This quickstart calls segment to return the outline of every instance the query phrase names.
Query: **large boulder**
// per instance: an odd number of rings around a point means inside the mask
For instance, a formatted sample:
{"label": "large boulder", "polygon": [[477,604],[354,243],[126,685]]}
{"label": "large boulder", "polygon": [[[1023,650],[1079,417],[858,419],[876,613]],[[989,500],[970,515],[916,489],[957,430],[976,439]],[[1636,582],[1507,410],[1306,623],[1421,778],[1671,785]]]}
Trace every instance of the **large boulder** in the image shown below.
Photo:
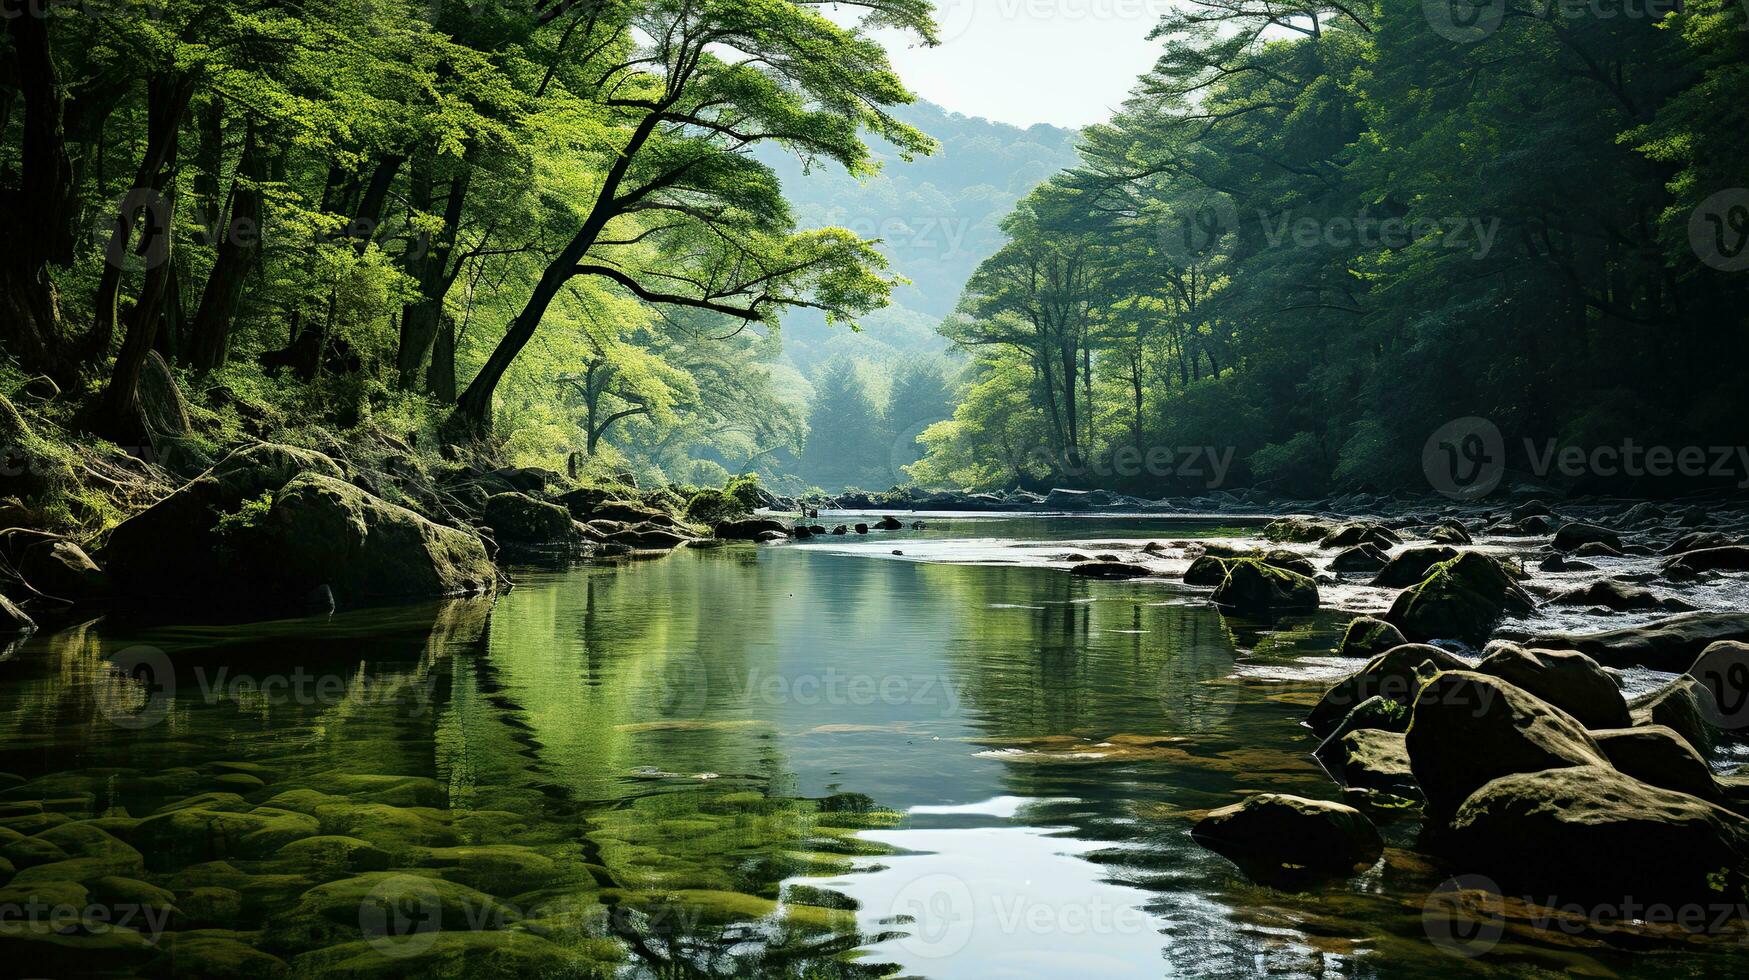
{"label": "large boulder", "polygon": [[1294,516],[1276,519],[1264,528],[1264,536],[1271,541],[1294,543],[1309,543],[1321,541],[1333,531],[1332,525],[1320,519]]}
{"label": "large boulder", "polygon": [[114,528],[99,555],[117,593],[129,597],[171,597],[234,593],[232,571],[219,553],[223,542],[218,530],[222,520],[239,514],[246,502],[261,500],[279,491],[295,477],[306,472],[339,480],[343,474],[331,458],[313,451],[266,443],[237,450],[162,500]]}
{"label": "large boulder", "polygon": [[1677,617],[1645,626],[1631,627],[1590,634],[1546,634],[1530,638],[1525,645],[1546,649],[1572,649],[1584,652],[1606,667],[1641,666],[1667,673],[1680,673],[1686,670],[1707,647],[1719,641],[1749,641],[1749,613],[1697,613]]}
{"label": "large boulder", "polygon": [[1216,604],[1239,615],[1265,617],[1287,612],[1312,610],[1317,608],[1319,597],[1316,583],[1307,576],[1268,565],[1259,559],[1241,558],[1228,563],[1226,576],[1212,597]]}
{"label": "large boulder", "polygon": [[1690,551],[1668,559],[1662,566],[1665,572],[1676,577],[1707,571],[1749,571],[1749,546],[1733,545]]}
{"label": "large boulder", "polygon": [[1711,697],[1701,699],[1701,706],[1708,722],[1715,728],[1740,736],[1749,726],[1749,644],[1733,641],[1724,641],[1710,644],[1689,668],[1687,674],[1699,682]]}
{"label": "large boulder", "polygon": [[1661,610],[1673,612],[1692,611],[1695,607],[1681,599],[1660,595],[1649,590],[1610,579],[1606,579],[1559,593],[1549,600],[1552,605],[1599,607],[1620,611]]}
{"label": "large boulder", "polygon": [[1534,602],[1499,561],[1476,552],[1467,552],[1452,560],[1435,565],[1425,580],[1398,595],[1386,617],[1412,641],[1425,642],[1437,639],[1457,640],[1475,645],[1483,643],[1501,617],[1509,613],[1525,613],[1534,609]]}
{"label": "large boulder", "polygon": [[1196,558],[1186,570],[1183,580],[1187,585],[1217,587],[1226,579],[1228,559],[1206,554]]}
{"label": "large boulder", "polygon": [[1399,646],[1405,645],[1408,641],[1396,627],[1380,619],[1362,616],[1351,621],[1347,627],[1337,652],[1339,656],[1369,659]]}
{"label": "large boulder", "polygon": [[1403,733],[1377,728],[1362,728],[1347,733],[1329,743],[1329,748],[1321,750],[1320,757],[1335,778],[1348,787],[1377,790],[1394,794],[1412,796],[1419,792],[1413,773]]}
{"label": "large boulder", "polygon": [[746,519],[719,522],[712,530],[713,537],[724,540],[760,541],[763,534],[774,533],[787,537],[787,528],[782,522],[770,519]]}
{"label": "large boulder", "polygon": [[1425,664],[1432,665],[1429,672],[1467,670],[1469,665],[1442,649],[1427,645],[1408,644],[1396,647],[1372,659],[1359,671],[1331,686],[1305,719],[1309,727],[1322,738],[1334,732],[1350,712],[1372,697],[1381,697],[1406,707],[1413,703],[1422,683],[1420,667]]}
{"label": "large boulder", "polygon": [[1589,729],[1623,728],[1630,724],[1628,706],[1614,680],[1590,657],[1574,651],[1529,650],[1510,644],[1496,646],[1475,668],[1477,672],[1499,678],[1565,711]]}
{"label": "large boulder", "polygon": [[1592,731],[1592,735],[1614,768],[1645,783],[1685,793],[1722,804],[1723,795],[1713,773],[1705,761],[1676,731],[1661,725]]}
{"label": "large boulder", "polygon": [[494,495],[487,500],[483,519],[501,546],[549,546],[562,547],[574,544],[582,537],[570,512],[564,507],[538,500],[519,492],[512,491]]}
{"label": "large boulder", "polygon": [[1401,538],[1389,529],[1377,524],[1361,523],[1342,525],[1320,540],[1320,548],[1350,548],[1363,545],[1370,545],[1381,551],[1387,550],[1401,542]]}
{"label": "large boulder", "polygon": [[480,539],[472,533],[438,525],[405,508],[377,498],[353,486],[325,476],[310,474],[298,477],[280,491],[267,518],[267,532],[275,544],[270,553],[259,557],[272,568],[265,574],[284,582],[293,595],[326,585],[339,602],[354,602],[403,597],[436,597],[487,592],[497,587],[497,573]]}
{"label": "large boulder", "polygon": [[1384,850],[1377,829],[1361,812],[1342,804],[1281,794],[1262,794],[1209,813],[1193,827],[1191,834],[1197,842],[1234,861],[1250,873],[1265,874],[1294,869],[1345,875],[1374,864]]}
{"label": "large boulder", "polygon": [[1749,821],[1716,805],[1687,794],[1646,784],[1607,766],[1577,766],[1511,774],[1487,783],[1465,801],[1452,818],[1445,848],[1456,871],[1489,876],[1508,894],[1550,896],[1558,903],[1604,903],[1619,911],[1626,904],[1699,905],[1711,910],[1741,894],[1749,851]]}
{"label": "large boulder", "polygon": [[1469,671],[1451,671],[1439,675],[1423,687],[1414,702],[1406,742],[1414,775],[1433,814],[1450,815],[1474,792],[1490,781],[1505,775],[1571,766],[1608,766],[1607,758],[1580,722],[1565,712],[1501,679]]}
{"label": "large boulder", "polygon": [[1619,535],[1612,530],[1596,525],[1579,522],[1563,524],[1555,533],[1552,544],[1555,550],[1563,553],[1575,551],[1582,546],[1588,544],[1603,544],[1619,551],[1622,543]]}
{"label": "large boulder", "polygon": [[1372,544],[1361,544],[1346,549],[1337,554],[1330,563],[1330,570],[1341,573],[1376,573],[1386,566],[1388,559],[1384,552]]}
{"label": "large boulder", "polygon": [[1718,715],[1718,709],[1709,690],[1693,677],[1684,675],[1664,686],[1635,699],[1630,705],[1630,716],[1634,725],[1645,726],[1658,725],[1672,729],[1703,755],[1710,754],[1715,746],[1719,733],[1708,719]]}
{"label": "large boulder", "polygon": [[1374,578],[1372,584],[1384,588],[1407,588],[1423,581],[1435,565],[1457,558],[1460,553],[1454,548],[1443,546],[1426,546],[1407,549],[1393,556]]}

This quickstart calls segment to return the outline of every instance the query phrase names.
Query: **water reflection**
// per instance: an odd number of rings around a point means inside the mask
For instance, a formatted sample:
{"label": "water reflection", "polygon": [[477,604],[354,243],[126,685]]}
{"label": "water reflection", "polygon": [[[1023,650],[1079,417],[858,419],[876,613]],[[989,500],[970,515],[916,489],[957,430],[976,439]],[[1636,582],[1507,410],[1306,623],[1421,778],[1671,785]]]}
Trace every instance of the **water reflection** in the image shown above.
{"label": "water reflection", "polygon": [[[1158,582],[1090,583],[1053,569],[874,560],[824,549],[732,547],[625,565],[528,574],[501,601],[436,604],[265,624],[158,625],[110,619],[27,641],[0,669],[0,855],[33,872],[1,893],[87,874],[6,845],[68,824],[144,855],[127,873],[171,892],[180,912],[158,941],[105,962],[115,972],[198,972],[210,948],[176,940],[185,933],[258,949],[305,972],[603,974],[1032,976],[1452,973],[1477,967],[1619,969],[1618,955],[1508,944],[1479,965],[1452,960],[1425,942],[1421,902],[1440,877],[1411,856],[1412,827],[1386,827],[1391,853],[1383,869],[1331,892],[1301,895],[1263,890],[1187,839],[1198,813],[1263,789],[1333,798],[1298,720],[1316,690],[1341,617],[1315,616],[1268,626],[1229,620]],[[442,883],[439,939],[372,934],[358,903],[390,882]],[[448,913],[478,911],[490,901],[492,929],[455,929]],[[0,931],[0,950],[25,941]]]}

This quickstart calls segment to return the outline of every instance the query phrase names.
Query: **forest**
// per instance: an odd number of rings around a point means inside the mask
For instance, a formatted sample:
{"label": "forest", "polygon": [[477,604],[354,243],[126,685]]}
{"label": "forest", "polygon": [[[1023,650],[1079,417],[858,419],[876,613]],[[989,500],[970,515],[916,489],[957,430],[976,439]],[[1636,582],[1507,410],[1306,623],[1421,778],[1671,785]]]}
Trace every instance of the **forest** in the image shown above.
{"label": "forest", "polygon": [[[1170,13],[1154,31],[1164,53],[1111,122],[1085,131],[1077,162],[1037,189],[1006,220],[1007,243],[977,270],[944,333],[973,358],[954,419],[926,430],[927,459],[911,471],[919,483],[953,487],[1104,486],[1152,494],[1207,491],[1209,467],[1181,477],[1164,460],[1210,450],[1236,459],[1227,481],[1306,498],[1344,488],[1427,490],[1421,459],[1430,436],[1453,419],[1482,418],[1502,432],[1511,468],[1530,473],[1550,447],[1737,445],[1748,404],[1741,376],[1749,335],[1749,176],[1749,12],[1725,0],[1669,4],[1419,3],[1281,5],[1267,0],[1201,0]],[[1671,484],[1590,474],[1590,487],[1660,494]]]}
{"label": "forest", "polygon": [[1537,7],[1445,21],[1410,0],[1354,6],[1211,0],[1177,9],[1152,30],[1164,53],[1110,122],[1081,131],[996,126],[915,103],[873,32],[934,43],[933,5],[921,0],[833,4],[586,0],[345,4],[6,0],[8,44],[0,50],[1,390],[72,440],[97,439],[141,456],[210,458],[243,436],[319,445],[380,432],[423,453],[460,440],[514,464],[708,487],[748,473],[787,493],[907,484],[950,489],[1075,486],[1169,493],[1208,489],[1209,473],[1136,461],[1219,456],[1222,481],[1305,497],[1341,488],[1416,488],[1427,436],[1455,418],[1484,418],[1513,445],[1730,444],[1741,412],[1749,193],[1743,189],[1746,11],[1722,0],[1669,9]]}
{"label": "forest", "polygon": [[932,43],[931,6],[923,0],[874,0],[832,21],[808,3],[554,0],[499,4],[397,2],[329,4],[7,0],[0,63],[0,217],[8,244],[0,270],[1,389],[68,441],[96,439],[146,458],[209,457],[237,438],[269,435],[309,445],[348,441],[344,432],[387,433],[428,453],[441,442],[473,441],[507,461],[585,472],[623,472],[633,451],[646,475],[712,484],[804,444],[807,408],[795,371],[780,362],[782,314],[801,309],[848,333],[902,282],[869,236],[800,226],[764,151],[862,178],[879,169],[867,139],[898,163],[933,152],[935,141],[893,113],[913,100],[867,32],[880,27]]}

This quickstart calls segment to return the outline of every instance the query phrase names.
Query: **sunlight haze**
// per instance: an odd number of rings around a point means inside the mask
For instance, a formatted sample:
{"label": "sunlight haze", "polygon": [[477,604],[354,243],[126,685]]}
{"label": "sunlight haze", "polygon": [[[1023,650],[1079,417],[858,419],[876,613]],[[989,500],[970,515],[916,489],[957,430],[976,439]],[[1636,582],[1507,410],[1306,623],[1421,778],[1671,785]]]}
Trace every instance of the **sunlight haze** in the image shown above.
{"label": "sunlight haze", "polygon": [[1022,126],[1043,123],[1076,128],[1106,120],[1124,99],[1138,77],[1155,62],[1161,43],[1147,40],[1149,32],[1172,5],[1168,0],[943,0],[936,6],[943,44],[927,49],[894,32],[880,32],[902,77],[919,96],[957,112]]}

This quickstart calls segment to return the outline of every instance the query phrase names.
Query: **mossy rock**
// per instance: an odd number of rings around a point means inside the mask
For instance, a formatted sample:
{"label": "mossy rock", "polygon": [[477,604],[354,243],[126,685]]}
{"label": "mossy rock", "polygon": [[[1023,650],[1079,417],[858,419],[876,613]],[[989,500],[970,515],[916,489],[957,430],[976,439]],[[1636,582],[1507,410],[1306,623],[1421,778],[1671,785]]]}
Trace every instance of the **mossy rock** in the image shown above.
{"label": "mossy rock", "polygon": [[1631,724],[1628,706],[1614,680],[1591,658],[1575,651],[1526,650],[1511,644],[1498,644],[1476,667],[1477,672],[1498,677],[1566,711],[1590,729],[1624,728]]}
{"label": "mossy rock", "polygon": [[429,849],[422,854],[421,864],[436,869],[445,879],[498,895],[512,895],[538,887],[557,878],[559,871],[559,864],[532,848],[509,844],[479,846],[469,845]]}
{"label": "mossy rock", "polygon": [[1229,562],[1226,577],[1214,593],[1213,600],[1217,605],[1240,615],[1266,617],[1283,613],[1315,610],[1320,600],[1316,583],[1307,576],[1271,566],[1256,558],[1241,558]]}
{"label": "mossy rock", "polygon": [[1406,588],[1424,581],[1435,565],[1457,558],[1460,553],[1457,549],[1446,546],[1424,546],[1405,550],[1394,555],[1373,579],[1372,585],[1387,588]]}
{"label": "mossy rock", "polygon": [[446,813],[431,808],[413,807],[396,807],[383,804],[342,802],[324,803],[316,808],[315,817],[320,823],[323,833],[357,837],[383,848],[393,855],[409,846],[428,847],[453,846],[460,843]]}
{"label": "mossy rock", "polygon": [[1254,877],[1267,877],[1286,871],[1301,870],[1334,874],[1350,874],[1377,861],[1384,849],[1376,827],[1360,812],[1343,804],[1279,794],[1259,794],[1240,803],[1214,810],[1196,824],[1191,833],[1196,842],[1229,858]]}
{"label": "mossy rock", "polygon": [[1609,766],[1606,755],[1580,722],[1562,710],[1498,678],[1466,670],[1442,672],[1422,687],[1414,702],[1406,742],[1415,778],[1435,815],[1449,816],[1472,794],[1491,781],[1509,775],[1564,767]]}
{"label": "mossy rock", "polygon": [[384,944],[412,948],[438,930],[502,929],[519,919],[516,909],[485,893],[456,882],[410,872],[386,871],[367,873],[318,885],[304,892],[293,908],[275,917],[269,928],[271,948],[307,949],[375,938]]}
{"label": "mossy rock", "polygon": [[196,861],[236,858],[260,858],[271,854],[292,841],[321,833],[321,826],[317,819],[304,814],[267,807],[259,807],[247,812],[188,809],[153,815],[139,822],[133,840],[150,858],[155,868],[171,867]]}
{"label": "mossy rock", "polygon": [[228,927],[242,922],[246,899],[241,892],[233,888],[213,885],[185,889],[177,896],[177,903],[182,912],[182,922],[217,927]]}
{"label": "mossy rock", "polygon": [[192,936],[180,938],[168,933],[161,942],[170,971],[175,976],[201,977],[211,980],[269,980],[287,975],[288,968],[284,961],[237,939],[213,936]]}
{"label": "mossy rock", "polygon": [[1425,642],[1437,639],[1457,640],[1477,646],[1485,642],[1502,615],[1526,613],[1536,605],[1500,562],[1481,553],[1465,552],[1455,559],[1435,565],[1425,580],[1400,594],[1385,617],[1413,642]]}
{"label": "mossy rock", "polygon": [[1339,656],[1364,658],[1369,659],[1408,642],[1399,629],[1386,621],[1373,617],[1359,617],[1348,624],[1337,651]]}
{"label": "mossy rock", "polygon": [[112,529],[101,557],[118,593],[130,597],[165,597],[225,594],[236,587],[236,570],[215,559],[222,543],[217,527],[225,516],[238,514],[244,503],[277,492],[299,474],[312,473],[338,480],[343,476],[337,463],[321,453],[288,446],[261,444],[234,452],[162,500]]}
{"label": "mossy rock", "polygon": [[1372,659],[1359,671],[1333,684],[1313,708],[1306,720],[1310,728],[1321,737],[1329,737],[1355,709],[1373,697],[1383,697],[1405,708],[1412,704],[1422,685],[1420,670],[1423,664],[1431,664],[1433,671],[1468,669],[1468,665],[1443,649],[1427,645],[1407,644],[1394,648]]}
{"label": "mossy rock", "polygon": [[276,853],[277,857],[320,872],[361,872],[386,870],[392,861],[388,852],[360,839],[336,835],[320,835],[289,842]]}
{"label": "mossy rock", "polygon": [[389,503],[338,480],[307,473],[291,481],[276,495],[266,523],[271,550],[254,557],[272,565],[259,576],[283,583],[289,594],[301,596],[319,586],[329,586],[338,601],[356,602],[405,597],[437,597],[488,592],[497,588],[497,572],[481,540],[472,533],[439,525],[403,507]]}
{"label": "mossy rock", "polygon": [[345,980],[386,980],[411,976],[460,980],[529,980],[533,978],[605,975],[617,961],[591,959],[589,954],[606,951],[598,948],[571,949],[523,931],[442,932],[413,935],[394,946],[383,940],[350,942],[299,955],[291,964],[298,974]]}
{"label": "mossy rock", "polygon": [[1226,579],[1228,559],[1206,554],[1196,558],[1186,570],[1183,581],[1188,585],[1213,587],[1218,586]]}

